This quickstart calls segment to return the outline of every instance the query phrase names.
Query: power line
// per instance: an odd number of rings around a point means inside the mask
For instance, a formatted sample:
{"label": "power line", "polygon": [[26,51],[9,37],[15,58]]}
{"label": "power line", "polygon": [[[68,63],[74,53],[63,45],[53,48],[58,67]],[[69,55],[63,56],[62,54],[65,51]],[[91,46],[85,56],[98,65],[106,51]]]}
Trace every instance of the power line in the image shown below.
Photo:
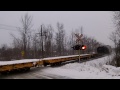
{"label": "power line", "polygon": [[13,26],[2,24],[0,24],[1,25],[9,27],[18,28],[20,27]]}
{"label": "power line", "polygon": [[[9,27],[16,28],[17,29],[21,29],[21,30],[25,28],[21,28],[19,27],[13,26],[2,24],[0,24],[0,26]],[[31,30],[36,30],[34,29],[28,29]]]}
{"label": "power line", "polygon": [[[0,30],[4,29],[2,30],[13,31],[20,31],[16,29],[17,30],[11,29],[1,28],[0,26]],[[35,31],[30,31],[33,32]]]}
{"label": "power line", "polygon": [[1,28],[0,26],[0,29],[9,30],[10,31],[11,30],[16,31],[18,30],[11,29]]}
{"label": "power line", "polygon": [[6,25],[2,24],[0,24],[0,29],[8,30],[17,31],[18,31],[18,28],[13,26]]}

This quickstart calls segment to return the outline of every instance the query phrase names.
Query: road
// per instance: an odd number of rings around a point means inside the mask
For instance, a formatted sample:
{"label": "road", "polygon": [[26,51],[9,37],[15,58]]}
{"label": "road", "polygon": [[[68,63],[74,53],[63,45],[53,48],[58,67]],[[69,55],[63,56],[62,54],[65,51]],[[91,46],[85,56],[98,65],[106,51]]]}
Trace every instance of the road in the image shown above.
{"label": "road", "polygon": [[37,68],[31,68],[31,70],[27,72],[17,72],[11,73],[4,75],[0,75],[0,79],[70,79],[72,78],[61,76],[55,75],[47,73],[44,72],[44,69],[50,68],[52,67],[41,67]]}

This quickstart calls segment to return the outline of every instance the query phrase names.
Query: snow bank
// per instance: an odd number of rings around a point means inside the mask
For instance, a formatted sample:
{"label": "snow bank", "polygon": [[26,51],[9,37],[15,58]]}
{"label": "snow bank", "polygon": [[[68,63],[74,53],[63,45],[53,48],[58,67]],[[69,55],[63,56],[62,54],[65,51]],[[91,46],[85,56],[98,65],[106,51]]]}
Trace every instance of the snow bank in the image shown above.
{"label": "snow bank", "polygon": [[89,61],[85,63],[84,64],[92,66],[98,68],[100,68],[104,65],[109,65],[112,60],[113,55],[109,56],[108,56],[100,58],[90,61]]}
{"label": "snow bank", "polygon": [[102,69],[106,71],[106,73],[110,74],[108,75],[116,76],[120,76],[120,67],[116,67],[109,65],[103,65]]}
{"label": "snow bank", "polygon": [[108,57],[105,57],[97,59],[84,63],[73,63],[67,64],[61,67],[55,68],[49,68],[45,70],[42,71],[45,72],[49,74],[49,73],[52,74],[59,75],[67,77],[74,79],[120,79],[120,68],[117,68],[113,66],[107,65],[105,65],[110,63],[108,62],[111,62],[112,55],[111,57],[106,56]]}

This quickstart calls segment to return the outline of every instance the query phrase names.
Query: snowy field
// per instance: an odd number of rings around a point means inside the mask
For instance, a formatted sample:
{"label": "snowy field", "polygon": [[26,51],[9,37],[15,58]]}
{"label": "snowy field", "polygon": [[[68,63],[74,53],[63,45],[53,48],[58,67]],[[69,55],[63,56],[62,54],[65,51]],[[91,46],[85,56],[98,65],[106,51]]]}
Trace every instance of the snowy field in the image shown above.
{"label": "snowy field", "polygon": [[109,64],[111,61],[112,56],[108,56],[101,58],[86,62],[82,63],[72,63],[64,65],[65,66],[51,68],[43,69],[42,71],[46,73],[51,74],[63,76],[68,77],[74,79],[120,79],[120,68],[117,68],[110,65]]}

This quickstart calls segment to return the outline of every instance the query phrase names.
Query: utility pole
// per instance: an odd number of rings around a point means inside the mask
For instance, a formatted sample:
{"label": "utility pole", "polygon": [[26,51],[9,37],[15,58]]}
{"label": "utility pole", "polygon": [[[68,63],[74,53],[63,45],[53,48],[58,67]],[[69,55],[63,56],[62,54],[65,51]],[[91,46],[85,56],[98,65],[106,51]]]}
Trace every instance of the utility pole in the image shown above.
{"label": "utility pole", "polygon": [[43,45],[43,36],[42,25],[41,26],[41,34],[42,46],[42,58],[44,58],[44,54]]}
{"label": "utility pole", "polygon": [[42,24],[41,27],[41,35],[42,47],[42,58],[44,58],[44,49],[43,36],[47,37],[46,36],[47,31],[46,33],[45,31],[43,35],[43,33]]}
{"label": "utility pole", "polygon": [[[79,64],[80,62],[80,50],[78,50],[79,54]],[[81,29],[81,38],[83,36],[82,31],[82,26]],[[80,39],[78,42],[79,46],[80,44]],[[83,43],[83,41],[81,40],[82,45]]]}
{"label": "utility pole", "polygon": [[41,46],[42,54],[42,58],[44,58],[44,45],[43,40],[43,36],[46,36],[46,32],[47,33],[46,31],[43,35],[43,29],[41,24],[41,29],[40,33],[36,33],[39,34],[40,38],[41,36],[42,48]]}
{"label": "utility pole", "polygon": [[[83,27],[81,27],[81,35],[83,35]],[[83,45],[83,41],[81,41],[82,43]]]}
{"label": "utility pole", "polygon": [[[78,50],[79,58],[79,64],[80,62],[80,50]],[[78,44],[80,44],[79,42]]]}

